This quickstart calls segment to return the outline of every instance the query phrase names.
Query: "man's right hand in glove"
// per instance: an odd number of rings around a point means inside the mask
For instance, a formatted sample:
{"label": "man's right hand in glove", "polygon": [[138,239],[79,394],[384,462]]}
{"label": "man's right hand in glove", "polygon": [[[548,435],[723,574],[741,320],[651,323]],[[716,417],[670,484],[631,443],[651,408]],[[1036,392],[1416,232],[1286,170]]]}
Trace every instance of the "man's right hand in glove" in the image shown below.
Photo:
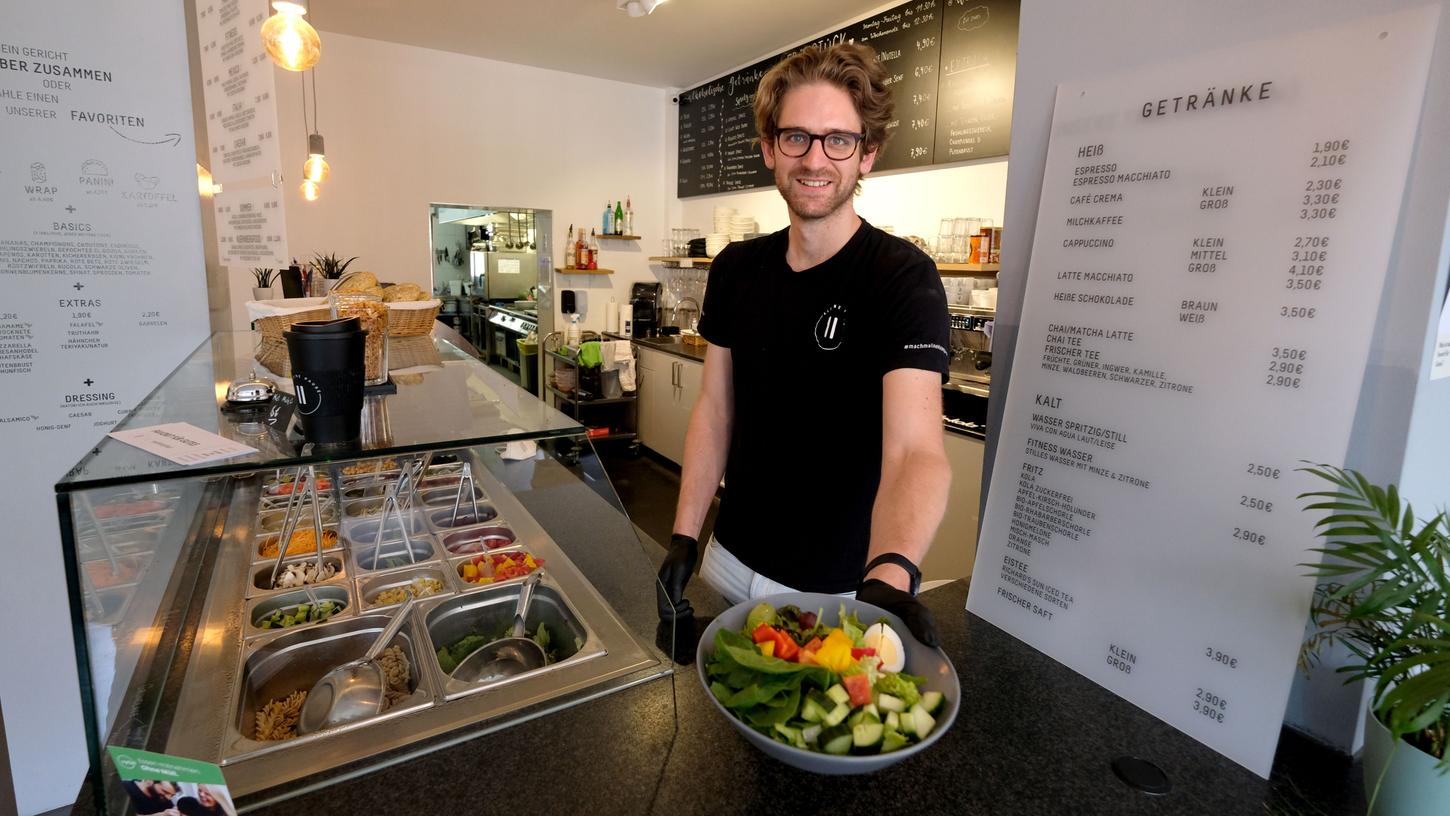
{"label": "man's right hand in glove", "polygon": [[695,538],[677,533],[672,535],[668,552],[658,573],[657,594],[659,616],[661,621],[672,622],[678,618],[693,617],[693,610],[688,600],[683,597],[684,590],[695,568],[698,557],[698,543]]}

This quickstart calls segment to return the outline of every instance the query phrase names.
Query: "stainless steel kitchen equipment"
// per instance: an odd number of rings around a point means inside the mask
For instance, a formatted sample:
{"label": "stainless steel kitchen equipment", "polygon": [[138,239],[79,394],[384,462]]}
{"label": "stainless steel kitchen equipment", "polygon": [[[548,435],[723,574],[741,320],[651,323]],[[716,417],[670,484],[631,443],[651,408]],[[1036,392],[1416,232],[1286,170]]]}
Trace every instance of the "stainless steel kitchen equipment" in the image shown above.
{"label": "stainless steel kitchen equipment", "polygon": [[472,282],[471,293],[489,302],[513,300],[527,296],[530,289],[537,285],[538,269],[536,256],[521,248],[509,248],[491,252],[475,250],[469,253],[469,272]]}
{"label": "stainless steel kitchen equipment", "polygon": [[991,344],[990,331],[995,315],[994,310],[959,305],[948,304],[951,350],[948,385],[964,392],[985,396],[989,393],[991,377]]}

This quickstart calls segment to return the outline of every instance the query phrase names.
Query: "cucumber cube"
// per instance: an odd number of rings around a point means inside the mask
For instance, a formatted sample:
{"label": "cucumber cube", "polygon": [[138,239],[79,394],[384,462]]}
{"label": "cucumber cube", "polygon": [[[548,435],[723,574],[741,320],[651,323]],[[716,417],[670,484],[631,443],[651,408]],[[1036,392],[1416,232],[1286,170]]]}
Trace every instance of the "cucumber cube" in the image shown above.
{"label": "cucumber cube", "polygon": [[881,711],[892,712],[901,712],[907,710],[903,700],[892,695],[882,693],[878,695],[877,703],[876,704]]}
{"label": "cucumber cube", "polygon": [[881,753],[888,753],[902,748],[909,744],[909,739],[896,731],[888,730],[884,732]]}
{"label": "cucumber cube", "polygon": [[838,726],[847,718],[850,713],[850,707],[845,703],[838,703],[832,711],[822,720],[822,724],[826,726]]}
{"label": "cucumber cube", "polygon": [[888,732],[897,732],[901,730],[900,714],[894,711],[888,712],[884,723],[885,727]]}
{"label": "cucumber cube", "polygon": [[914,732],[919,739],[925,739],[934,727],[935,721],[929,713],[918,703],[912,707],[911,712]]}
{"label": "cucumber cube", "polygon": [[883,741],[884,727],[879,723],[863,723],[853,727],[852,734],[854,748],[867,748],[878,745]]}
{"label": "cucumber cube", "polygon": [[850,695],[840,683],[832,685],[826,692],[826,695],[832,700],[839,704],[849,704]]}
{"label": "cucumber cube", "polygon": [[913,715],[911,711],[906,711],[899,714],[899,721],[901,733],[910,735],[915,733],[915,727]]}
{"label": "cucumber cube", "polygon": [[801,736],[804,742],[808,744],[816,744],[823,729],[821,725],[817,724],[802,729]]}
{"label": "cucumber cube", "polygon": [[943,700],[943,696],[941,692],[933,691],[922,692],[920,706],[930,714],[935,715]]}
{"label": "cucumber cube", "polygon": [[843,755],[849,752],[853,743],[853,732],[848,726],[838,725],[823,730],[818,739],[818,743],[826,753]]}

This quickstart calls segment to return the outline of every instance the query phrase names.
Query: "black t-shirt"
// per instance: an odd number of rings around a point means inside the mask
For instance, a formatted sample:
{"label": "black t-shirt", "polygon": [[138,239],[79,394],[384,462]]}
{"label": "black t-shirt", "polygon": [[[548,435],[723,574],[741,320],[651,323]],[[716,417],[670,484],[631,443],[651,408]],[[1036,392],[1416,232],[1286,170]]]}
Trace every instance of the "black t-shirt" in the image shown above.
{"label": "black t-shirt", "polygon": [[883,378],[891,369],[912,368],[938,372],[947,381],[949,331],[944,289],[932,260],[912,245],[864,222],[835,257],[799,273],[786,265],[787,230],[727,246],[712,265],[698,330],[710,343],[732,350],[734,415],[722,503],[715,527],[715,538],[746,565],[771,579],[805,591],[845,592],[859,584],[869,544],[872,509],[881,470]]}

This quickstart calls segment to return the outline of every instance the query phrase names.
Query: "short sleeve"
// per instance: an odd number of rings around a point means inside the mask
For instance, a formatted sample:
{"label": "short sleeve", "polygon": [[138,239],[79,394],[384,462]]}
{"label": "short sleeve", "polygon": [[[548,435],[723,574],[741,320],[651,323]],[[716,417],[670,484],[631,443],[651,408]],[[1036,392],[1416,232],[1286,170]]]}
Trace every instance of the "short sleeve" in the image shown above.
{"label": "short sleeve", "polygon": [[712,345],[728,348],[734,345],[732,330],[735,320],[731,307],[734,301],[734,290],[742,274],[741,255],[738,245],[730,244],[712,262],[698,326],[699,333]]}
{"label": "short sleeve", "polygon": [[945,295],[939,274],[930,260],[918,254],[918,258],[909,258],[903,269],[888,277],[885,291],[881,292],[882,302],[886,305],[884,326],[888,339],[881,358],[881,375],[903,367],[939,372],[944,384],[948,379],[950,356],[950,330]]}

